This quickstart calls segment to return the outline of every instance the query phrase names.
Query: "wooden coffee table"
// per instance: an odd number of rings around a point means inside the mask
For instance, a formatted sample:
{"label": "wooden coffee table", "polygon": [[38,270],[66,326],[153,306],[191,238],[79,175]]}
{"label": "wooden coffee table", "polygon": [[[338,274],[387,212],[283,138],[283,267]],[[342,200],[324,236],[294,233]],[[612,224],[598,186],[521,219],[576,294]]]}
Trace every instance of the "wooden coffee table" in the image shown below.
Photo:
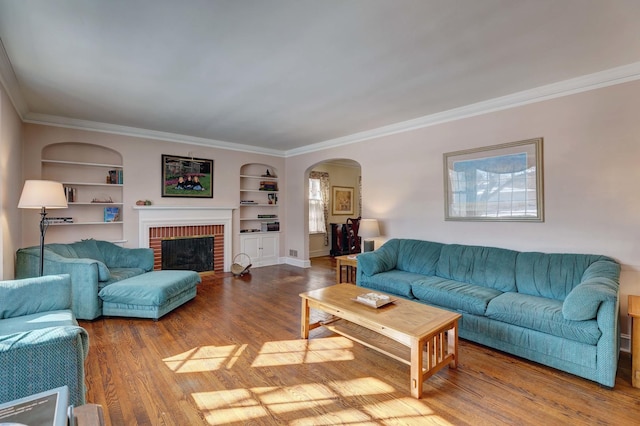
{"label": "wooden coffee table", "polygon": [[[383,293],[350,284],[340,284],[302,293],[301,330],[301,338],[308,339],[310,330],[322,326],[404,363],[410,366],[410,383],[411,395],[416,398],[422,397],[423,381],[447,365],[451,368],[457,368],[458,352],[458,320],[462,315],[397,297],[393,303],[376,309],[354,301],[358,294],[372,292]],[[334,318],[328,321],[313,324],[309,324],[309,312],[311,308],[331,314]]]}

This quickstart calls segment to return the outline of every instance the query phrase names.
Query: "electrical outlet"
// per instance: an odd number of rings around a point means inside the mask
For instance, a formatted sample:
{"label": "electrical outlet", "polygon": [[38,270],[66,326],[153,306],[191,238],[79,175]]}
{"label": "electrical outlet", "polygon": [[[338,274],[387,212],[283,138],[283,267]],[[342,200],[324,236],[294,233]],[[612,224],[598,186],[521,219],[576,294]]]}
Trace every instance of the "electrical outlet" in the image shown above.
{"label": "electrical outlet", "polygon": [[297,250],[290,249],[289,251],[289,255],[293,257],[297,257],[298,255]]}

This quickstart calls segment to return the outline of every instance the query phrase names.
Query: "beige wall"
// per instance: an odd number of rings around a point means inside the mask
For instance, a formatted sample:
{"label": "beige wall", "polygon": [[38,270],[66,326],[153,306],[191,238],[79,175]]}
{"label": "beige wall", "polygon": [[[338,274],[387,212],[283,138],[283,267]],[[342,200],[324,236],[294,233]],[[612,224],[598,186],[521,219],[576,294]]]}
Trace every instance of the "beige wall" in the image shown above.
{"label": "beige wall", "polygon": [[0,212],[0,254],[2,258],[0,265],[0,278],[5,279],[12,279],[14,275],[14,266],[15,252],[20,245],[21,214],[17,207],[22,188],[23,180],[22,181],[21,151],[22,127],[20,119],[4,90],[0,84]]}
{"label": "beige wall", "polygon": [[[394,237],[406,237],[453,243],[487,245],[522,250],[605,254],[613,257],[622,263],[621,292],[621,323],[624,334],[629,332],[626,304],[627,294],[640,294],[640,198],[638,194],[640,147],[640,81],[618,85],[379,138],[298,156],[287,161],[288,172],[287,189],[292,195],[288,199],[287,241],[285,249],[306,250],[305,217],[297,208],[303,201],[299,185],[307,168],[327,158],[351,158],[362,165],[363,216],[380,219],[383,236],[377,242]],[[545,223],[481,223],[444,221],[443,173],[442,156],[447,152],[527,139],[544,137]]]}

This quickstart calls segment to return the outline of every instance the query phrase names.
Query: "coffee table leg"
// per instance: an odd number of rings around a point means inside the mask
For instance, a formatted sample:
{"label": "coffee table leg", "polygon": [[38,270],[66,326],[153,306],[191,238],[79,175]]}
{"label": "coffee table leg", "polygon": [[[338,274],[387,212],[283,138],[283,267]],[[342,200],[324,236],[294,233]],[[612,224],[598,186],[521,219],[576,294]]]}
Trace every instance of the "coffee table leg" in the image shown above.
{"label": "coffee table leg", "polygon": [[457,368],[458,358],[458,331],[457,333],[458,325],[458,320],[455,320],[452,328],[448,330],[447,334],[448,354],[452,354],[453,357],[449,364],[449,368]]}
{"label": "coffee table leg", "polygon": [[420,399],[423,391],[423,356],[424,352],[423,350],[424,342],[414,338],[411,343],[411,364],[410,368],[411,372],[410,384],[412,397]]}
{"label": "coffee table leg", "polygon": [[309,335],[310,326],[309,325],[309,315],[310,311],[309,304],[308,300],[306,298],[302,298],[301,315],[301,337],[304,339],[308,339]]}

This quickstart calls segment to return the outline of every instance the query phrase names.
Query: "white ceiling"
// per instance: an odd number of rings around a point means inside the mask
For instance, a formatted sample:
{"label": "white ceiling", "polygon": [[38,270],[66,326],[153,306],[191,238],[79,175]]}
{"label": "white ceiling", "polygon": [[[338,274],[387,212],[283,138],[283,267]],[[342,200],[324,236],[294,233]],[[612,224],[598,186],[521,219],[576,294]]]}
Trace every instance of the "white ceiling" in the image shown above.
{"label": "white ceiling", "polygon": [[[173,0],[0,0],[0,38],[7,53],[1,70],[3,83],[24,121],[56,123],[221,146],[232,146],[285,154],[320,145],[349,140],[349,136],[443,113],[593,73],[635,79],[640,77],[640,0]],[[613,68],[624,73],[605,74]]]}

